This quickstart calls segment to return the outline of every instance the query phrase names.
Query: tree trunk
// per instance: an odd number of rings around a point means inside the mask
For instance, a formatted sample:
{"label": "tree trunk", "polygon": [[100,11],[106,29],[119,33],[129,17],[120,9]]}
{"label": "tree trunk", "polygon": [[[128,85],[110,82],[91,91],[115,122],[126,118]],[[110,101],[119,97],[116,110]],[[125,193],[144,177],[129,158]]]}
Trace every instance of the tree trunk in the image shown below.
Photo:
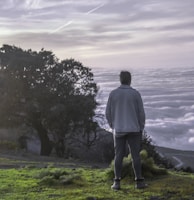
{"label": "tree trunk", "polygon": [[33,123],[34,127],[37,131],[40,139],[41,144],[41,148],[40,155],[45,156],[49,156],[52,150],[52,144],[50,140],[49,139],[47,132],[47,130],[43,127],[41,122],[37,122],[36,120],[36,123]]}

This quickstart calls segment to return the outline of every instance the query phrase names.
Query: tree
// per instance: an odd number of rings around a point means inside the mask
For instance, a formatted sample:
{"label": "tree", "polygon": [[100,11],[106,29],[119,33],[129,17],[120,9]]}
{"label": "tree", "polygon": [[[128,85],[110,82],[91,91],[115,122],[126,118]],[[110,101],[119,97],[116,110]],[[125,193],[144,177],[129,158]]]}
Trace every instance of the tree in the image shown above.
{"label": "tree", "polygon": [[[42,49],[38,52],[30,50],[24,50],[18,47],[7,45],[3,45],[0,49],[0,89],[1,93],[0,116],[1,117],[0,126],[3,127],[18,126],[22,124],[25,124],[34,128],[38,133],[41,143],[41,155],[49,155],[51,151],[52,147],[49,137],[49,133],[53,133],[57,141],[60,141],[67,138],[66,136],[72,131],[81,127],[83,128],[88,126],[88,124],[96,124],[92,120],[95,114],[94,111],[96,107],[97,103],[95,99],[98,90],[96,84],[93,79],[93,74],[89,68],[85,67],[79,62],[72,59],[68,59],[60,61],[52,52]],[[92,125],[89,131],[95,131],[95,126]]]}

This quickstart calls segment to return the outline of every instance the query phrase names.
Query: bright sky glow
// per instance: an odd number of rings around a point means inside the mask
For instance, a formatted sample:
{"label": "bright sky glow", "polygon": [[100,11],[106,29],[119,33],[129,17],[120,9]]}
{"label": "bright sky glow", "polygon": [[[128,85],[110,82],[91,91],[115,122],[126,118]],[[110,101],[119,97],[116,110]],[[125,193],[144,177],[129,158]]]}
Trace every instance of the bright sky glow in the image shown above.
{"label": "bright sky glow", "polygon": [[185,67],[194,65],[193,59],[194,45],[194,0],[148,0],[144,1],[136,0],[81,0],[77,1],[73,0],[0,0],[0,46],[7,44],[19,46],[25,49],[39,50],[44,47],[47,50],[52,50],[60,59],[73,58],[80,61],[85,65],[91,67],[109,67],[118,68],[123,66],[146,67]]}

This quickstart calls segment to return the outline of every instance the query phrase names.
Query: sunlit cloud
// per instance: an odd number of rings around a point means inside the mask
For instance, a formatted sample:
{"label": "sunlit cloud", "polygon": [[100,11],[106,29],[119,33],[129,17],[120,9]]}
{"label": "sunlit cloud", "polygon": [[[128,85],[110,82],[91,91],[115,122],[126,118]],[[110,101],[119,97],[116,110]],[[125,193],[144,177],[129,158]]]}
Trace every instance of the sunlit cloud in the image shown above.
{"label": "sunlit cloud", "polygon": [[194,129],[189,129],[188,133],[194,135]]}
{"label": "sunlit cloud", "polygon": [[192,138],[189,138],[189,143],[190,143],[194,144],[194,137],[190,137]]}

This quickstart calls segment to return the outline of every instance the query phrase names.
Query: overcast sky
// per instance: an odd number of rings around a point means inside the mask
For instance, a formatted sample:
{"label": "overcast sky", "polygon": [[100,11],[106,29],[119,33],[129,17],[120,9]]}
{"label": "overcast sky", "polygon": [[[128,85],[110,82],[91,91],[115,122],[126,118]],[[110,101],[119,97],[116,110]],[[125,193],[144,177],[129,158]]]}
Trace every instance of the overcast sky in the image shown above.
{"label": "overcast sky", "polygon": [[0,0],[0,45],[5,44],[15,45],[27,49],[39,50],[43,47],[47,50],[52,50],[59,59],[74,58],[80,61],[85,65],[91,67],[124,67],[128,66],[141,67],[192,67],[194,64],[193,56],[194,50],[194,0],[5,0]]}

